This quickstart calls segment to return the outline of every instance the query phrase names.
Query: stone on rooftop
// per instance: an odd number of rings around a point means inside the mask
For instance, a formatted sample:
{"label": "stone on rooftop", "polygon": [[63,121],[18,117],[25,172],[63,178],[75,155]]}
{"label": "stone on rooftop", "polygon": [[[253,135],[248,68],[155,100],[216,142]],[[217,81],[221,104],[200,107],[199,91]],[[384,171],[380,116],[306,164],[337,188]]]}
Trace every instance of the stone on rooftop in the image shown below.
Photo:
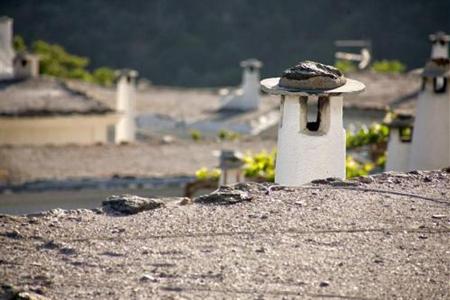
{"label": "stone on rooftop", "polygon": [[284,71],[281,77],[279,84],[282,87],[290,89],[299,89],[316,90],[333,89],[341,86],[345,84],[346,80],[343,74],[339,70],[334,67],[311,61],[304,61]]}

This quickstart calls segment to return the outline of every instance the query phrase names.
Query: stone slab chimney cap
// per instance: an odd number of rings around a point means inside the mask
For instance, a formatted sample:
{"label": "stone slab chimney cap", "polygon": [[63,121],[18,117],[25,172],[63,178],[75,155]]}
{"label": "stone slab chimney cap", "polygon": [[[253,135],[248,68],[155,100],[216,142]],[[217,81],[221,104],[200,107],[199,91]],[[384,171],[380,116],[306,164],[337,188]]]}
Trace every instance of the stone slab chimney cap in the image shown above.
{"label": "stone slab chimney cap", "polygon": [[[270,94],[277,95],[297,95],[301,96],[316,95],[338,95],[348,93],[359,93],[365,90],[365,85],[358,81],[345,78],[343,74],[334,67],[310,61],[304,61],[284,71],[282,77],[276,77],[265,79],[261,81],[262,90]],[[293,87],[280,84],[283,79],[285,83],[303,87]]]}
{"label": "stone slab chimney cap", "polygon": [[0,16],[0,22],[10,21],[13,20],[13,19],[7,16]]}
{"label": "stone slab chimney cap", "polygon": [[119,77],[128,76],[134,78],[138,77],[139,74],[138,71],[130,69],[119,69],[121,70],[116,70],[115,73],[116,77],[121,78]]}
{"label": "stone slab chimney cap", "polygon": [[383,123],[391,128],[395,128],[412,127],[414,124],[414,116],[411,114],[399,112],[395,112],[388,114],[386,118],[383,121]]}
{"label": "stone slab chimney cap", "polygon": [[435,78],[436,77],[450,77],[450,59],[446,58],[436,58],[438,59],[433,59],[427,62],[426,66],[421,70],[417,70],[415,74],[421,75],[423,77]]}
{"label": "stone slab chimney cap", "polygon": [[220,156],[220,166],[218,167],[225,168],[239,168],[243,165],[244,165],[243,157],[242,153],[239,152],[234,150],[222,150]]}
{"label": "stone slab chimney cap", "polygon": [[256,68],[262,68],[263,64],[262,62],[254,58],[250,58],[252,59],[248,59],[241,61],[240,66],[243,68],[251,67]]}
{"label": "stone slab chimney cap", "polygon": [[448,35],[444,32],[443,31],[439,31],[437,32],[429,35],[429,38],[431,42],[441,42],[446,43],[450,42],[450,35]]}

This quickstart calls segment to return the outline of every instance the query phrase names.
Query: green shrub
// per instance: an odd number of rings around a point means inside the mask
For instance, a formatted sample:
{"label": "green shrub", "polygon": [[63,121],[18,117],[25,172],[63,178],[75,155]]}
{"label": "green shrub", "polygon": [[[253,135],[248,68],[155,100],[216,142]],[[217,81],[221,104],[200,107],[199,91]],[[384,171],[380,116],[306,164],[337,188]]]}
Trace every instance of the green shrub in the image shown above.
{"label": "green shrub", "polygon": [[354,63],[350,61],[346,60],[337,60],[335,64],[335,67],[343,73],[345,74],[346,73],[354,72],[356,69],[356,67]]}
{"label": "green shrub", "polygon": [[234,132],[229,130],[223,129],[218,132],[218,138],[221,140],[228,140],[233,141],[239,139],[240,137],[239,133]]}
{"label": "green shrub", "polygon": [[375,61],[372,65],[371,69],[375,72],[380,73],[389,73],[394,74],[403,73],[406,69],[406,65],[405,65],[398,60],[382,60],[380,61]]}
{"label": "green shrub", "polygon": [[192,140],[197,141],[201,140],[202,139],[202,135],[200,131],[198,130],[192,130],[190,133]]}

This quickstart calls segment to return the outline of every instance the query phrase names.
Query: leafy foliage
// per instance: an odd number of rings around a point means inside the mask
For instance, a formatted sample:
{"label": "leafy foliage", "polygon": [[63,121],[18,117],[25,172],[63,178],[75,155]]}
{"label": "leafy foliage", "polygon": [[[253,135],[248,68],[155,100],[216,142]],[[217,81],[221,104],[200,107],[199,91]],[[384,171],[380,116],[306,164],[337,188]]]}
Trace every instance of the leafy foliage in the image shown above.
{"label": "leafy foliage", "polygon": [[192,140],[197,141],[201,140],[202,139],[202,135],[200,131],[198,130],[192,130],[190,133]]}
{"label": "leafy foliage", "polygon": [[240,137],[239,133],[224,129],[223,129],[218,132],[218,138],[221,140],[226,140],[233,141],[239,139]]}
{"label": "leafy foliage", "polygon": [[199,180],[218,180],[220,176],[221,172],[220,169],[215,168],[210,170],[207,168],[203,167],[196,171],[195,175],[198,181]]}
{"label": "leafy foliage", "polygon": [[253,178],[263,178],[267,181],[274,181],[275,174],[275,170],[276,150],[269,153],[265,151],[262,151],[254,155],[248,154],[243,157],[245,163],[244,167],[244,173],[246,177]]}
{"label": "leafy foliage", "polygon": [[343,74],[352,72],[356,70],[356,67],[354,63],[350,61],[346,60],[337,60],[335,64],[335,67],[341,71]]}
{"label": "leafy foliage", "polygon": [[[113,68],[103,67],[98,68],[91,73],[87,69],[89,62],[88,58],[68,53],[63,47],[57,44],[51,44],[41,40],[37,40],[32,45],[32,52],[38,55],[40,60],[40,73],[43,74],[61,78],[69,78],[76,79],[108,86],[112,85],[115,77]],[[24,39],[20,36],[14,36],[14,49],[19,52],[27,51],[27,47]]]}
{"label": "leafy foliage", "polygon": [[24,40],[22,36],[16,35],[13,40],[13,45],[14,49],[18,52],[23,52],[27,51],[27,47]]}
{"label": "leafy foliage", "polygon": [[396,74],[403,73],[406,69],[406,65],[397,60],[383,60],[379,61],[375,61],[372,65],[371,69],[375,72],[380,73],[387,73]]}
{"label": "leafy foliage", "polygon": [[358,132],[354,133],[347,132],[346,141],[346,146],[348,150],[368,145],[377,144],[383,142],[387,142],[389,135],[389,129],[386,125],[378,124],[374,124],[368,128],[366,127],[361,128]]}
{"label": "leafy foliage", "polygon": [[[269,152],[262,151],[253,155],[250,152],[243,157],[245,164],[243,167],[244,173],[247,178],[254,179],[263,179],[266,181],[273,182],[275,177],[275,171],[276,151]],[[348,150],[366,146],[378,145],[387,142],[389,134],[389,128],[385,125],[375,124],[367,128],[363,128],[354,134],[347,132],[347,148]],[[387,157],[383,154],[371,162],[360,162],[351,155],[347,155],[346,160],[346,177],[349,178],[360,176],[367,175],[376,168],[383,168]],[[197,180],[214,179],[210,174],[214,174],[218,178],[220,175],[220,170],[214,169],[210,171],[206,168],[202,168],[196,172]]]}

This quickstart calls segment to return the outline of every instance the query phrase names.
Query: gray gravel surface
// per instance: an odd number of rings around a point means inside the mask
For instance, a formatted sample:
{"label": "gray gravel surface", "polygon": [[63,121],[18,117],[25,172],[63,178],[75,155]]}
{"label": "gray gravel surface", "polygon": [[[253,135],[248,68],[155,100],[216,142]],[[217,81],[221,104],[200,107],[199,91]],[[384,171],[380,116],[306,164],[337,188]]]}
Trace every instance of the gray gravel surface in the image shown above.
{"label": "gray gravel surface", "polygon": [[[168,201],[165,206],[128,216],[107,215],[100,210],[51,211],[41,215],[24,217],[2,216],[0,220],[0,283],[14,286],[15,290],[40,294],[50,299],[276,299],[307,299],[320,298],[345,299],[448,299],[450,295],[450,174],[446,171],[383,174],[349,182],[326,180],[298,188],[292,188],[262,184],[242,184],[222,190],[223,199],[216,194],[208,198],[194,199],[193,204]],[[245,195],[240,202],[236,195]]]}

